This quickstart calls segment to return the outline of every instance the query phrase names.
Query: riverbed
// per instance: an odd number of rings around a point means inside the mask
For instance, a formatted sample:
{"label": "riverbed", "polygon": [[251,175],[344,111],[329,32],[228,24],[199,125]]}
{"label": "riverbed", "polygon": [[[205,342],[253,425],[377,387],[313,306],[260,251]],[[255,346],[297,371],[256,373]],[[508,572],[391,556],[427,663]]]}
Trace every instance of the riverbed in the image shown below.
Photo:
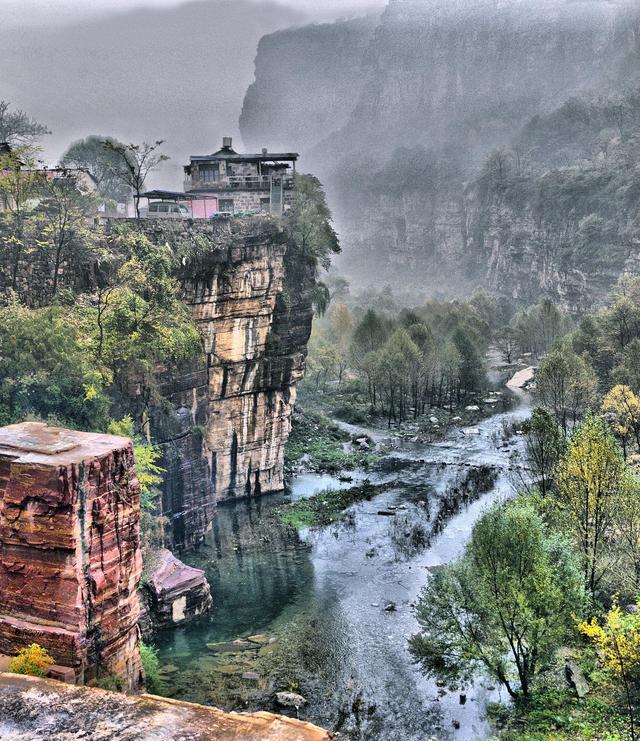
{"label": "riverbed", "polygon": [[[294,479],[289,493],[220,506],[214,529],[203,548],[187,560],[206,571],[214,594],[214,610],[190,626],[160,635],[157,643],[166,678],[165,694],[192,701],[226,705],[235,709],[273,709],[273,689],[293,689],[309,701],[299,710],[301,717],[342,733],[341,737],[358,741],[424,741],[429,738],[467,741],[486,738],[490,730],[484,714],[487,701],[506,700],[487,680],[465,690],[463,698],[425,678],[411,660],[406,641],[418,628],[412,609],[431,572],[459,555],[479,514],[492,502],[514,495],[523,440],[512,432],[513,423],[529,415],[527,400],[521,396],[511,410],[483,420],[476,427],[451,430],[440,443],[404,442],[383,431],[361,430],[388,450],[378,466],[367,472],[350,472],[354,483],[327,476],[308,474]],[[265,513],[284,502],[360,482],[364,478],[391,486],[371,500],[352,506],[343,523],[297,532],[281,528],[264,529]],[[211,645],[257,635],[261,651],[225,652]],[[471,474],[481,470],[489,482],[478,496],[464,496]]]}

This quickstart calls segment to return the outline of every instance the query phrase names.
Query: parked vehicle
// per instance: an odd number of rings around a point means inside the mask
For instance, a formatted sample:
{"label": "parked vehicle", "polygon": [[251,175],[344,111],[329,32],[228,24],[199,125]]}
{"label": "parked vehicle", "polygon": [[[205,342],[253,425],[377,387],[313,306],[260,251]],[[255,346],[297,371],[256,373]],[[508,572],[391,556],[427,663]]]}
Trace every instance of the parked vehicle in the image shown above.
{"label": "parked vehicle", "polygon": [[147,214],[147,218],[191,218],[192,215],[190,209],[184,204],[172,201],[150,202]]}

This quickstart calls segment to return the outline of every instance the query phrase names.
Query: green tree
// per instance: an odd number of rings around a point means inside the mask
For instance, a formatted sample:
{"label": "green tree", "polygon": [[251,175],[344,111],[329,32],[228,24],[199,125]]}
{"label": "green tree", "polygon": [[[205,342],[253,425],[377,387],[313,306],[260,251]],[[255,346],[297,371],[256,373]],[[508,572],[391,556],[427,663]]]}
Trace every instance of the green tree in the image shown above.
{"label": "green tree", "polygon": [[554,415],[544,408],[538,407],[533,410],[532,416],[522,425],[525,436],[527,463],[543,496],[545,496],[550,492],[553,485],[553,478],[557,464],[565,448],[565,440]]}
{"label": "green tree", "polygon": [[30,225],[35,225],[35,213],[39,191],[44,182],[44,174],[37,169],[37,151],[33,146],[22,145],[5,154],[0,154],[0,202],[5,212],[0,214],[0,244],[10,257],[11,273],[9,284],[14,291],[17,287],[17,279],[21,262],[36,240],[30,234]]}
{"label": "green tree", "polygon": [[76,265],[80,264],[83,253],[90,255],[94,252],[96,237],[95,231],[89,228],[86,216],[94,204],[94,200],[78,177],[71,173],[64,173],[63,177],[45,178],[39,188],[41,199],[39,212],[42,216],[38,242],[40,250],[45,256],[51,275],[51,293],[49,298],[53,299],[58,292],[61,269],[66,260],[72,260]]}
{"label": "green tree", "polygon": [[330,299],[329,289],[319,280],[321,272],[329,269],[332,255],[340,253],[339,241],[332,224],[332,216],[320,180],[310,175],[298,175],[295,180],[294,201],[293,206],[287,213],[285,222],[289,239],[289,246],[285,259],[288,278],[292,286],[297,287],[311,277],[315,282],[314,297],[314,305],[317,312],[322,315],[327,309]]}
{"label": "green tree", "polygon": [[609,560],[611,540],[614,533],[615,515],[623,493],[629,488],[629,478],[621,453],[610,431],[602,419],[590,414],[576,429],[569,440],[566,451],[559,461],[555,476],[558,492],[558,505],[565,516],[582,558],[585,586],[595,598],[599,584],[610,566]]}
{"label": "green tree", "polygon": [[490,675],[502,684],[513,698],[529,697],[534,679],[548,668],[558,648],[572,632],[574,614],[581,612],[584,594],[582,578],[571,548],[560,537],[547,535],[543,521],[530,505],[518,501],[505,506],[495,505],[480,518],[462,557],[432,576],[418,603],[417,616],[421,631],[411,638],[410,648],[426,673],[454,686],[468,682],[475,674]]}
{"label": "green tree", "polygon": [[593,370],[584,359],[576,355],[566,344],[556,348],[543,359],[536,377],[536,395],[541,402],[553,411],[565,435],[567,435],[570,421],[575,424],[594,401],[597,391],[597,380]]}
{"label": "green tree", "polygon": [[[93,135],[77,141],[71,144],[64,154],[61,160],[61,166],[68,168],[78,168],[87,171],[92,177],[96,184],[97,191],[102,197],[119,203],[127,201],[131,194],[131,188],[127,183],[127,177],[125,172],[121,170],[123,166],[123,159],[117,150],[127,146],[122,143],[109,137],[101,137]],[[109,142],[109,147],[105,146],[105,142]]]}
{"label": "green tree", "polygon": [[633,339],[627,344],[619,357],[619,361],[616,367],[613,369],[612,376],[616,383],[626,385],[633,389],[636,393],[640,393],[640,339]]}
{"label": "green tree", "polygon": [[15,302],[0,308],[0,423],[5,424],[20,421],[30,416],[46,420],[54,420],[69,426],[84,429],[104,429],[108,415],[109,403],[102,377],[86,345],[86,328],[73,310],[66,306],[55,306],[31,310]]}

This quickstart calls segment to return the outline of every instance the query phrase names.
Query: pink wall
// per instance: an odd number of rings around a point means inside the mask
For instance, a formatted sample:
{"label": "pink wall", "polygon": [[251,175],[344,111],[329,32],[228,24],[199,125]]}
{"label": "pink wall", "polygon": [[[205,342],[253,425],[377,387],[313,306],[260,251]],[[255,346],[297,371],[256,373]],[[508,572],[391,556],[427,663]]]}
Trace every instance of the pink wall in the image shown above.
{"label": "pink wall", "polygon": [[200,199],[195,199],[191,200],[192,213],[194,218],[207,218],[218,211],[218,202],[217,198],[213,197],[212,198]]}

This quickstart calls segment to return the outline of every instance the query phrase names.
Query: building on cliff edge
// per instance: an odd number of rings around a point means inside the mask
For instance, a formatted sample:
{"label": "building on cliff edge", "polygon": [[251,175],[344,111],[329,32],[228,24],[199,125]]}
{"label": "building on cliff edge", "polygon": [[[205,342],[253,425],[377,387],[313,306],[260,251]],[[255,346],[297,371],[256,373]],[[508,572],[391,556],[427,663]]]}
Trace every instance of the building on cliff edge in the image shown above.
{"label": "building on cliff edge", "polygon": [[[183,192],[156,190],[145,192],[142,196],[150,200],[150,215],[171,217],[173,203],[186,205],[192,218],[208,218],[219,214],[232,215],[247,213],[267,213],[280,216],[292,205],[298,153],[273,153],[264,148],[260,153],[241,154],[232,149],[232,137],[225,137],[221,149],[211,155],[191,156],[189,164],[184,167],[185,177]],[[174,207],[174,213],[179,216],[178,209]]]}

